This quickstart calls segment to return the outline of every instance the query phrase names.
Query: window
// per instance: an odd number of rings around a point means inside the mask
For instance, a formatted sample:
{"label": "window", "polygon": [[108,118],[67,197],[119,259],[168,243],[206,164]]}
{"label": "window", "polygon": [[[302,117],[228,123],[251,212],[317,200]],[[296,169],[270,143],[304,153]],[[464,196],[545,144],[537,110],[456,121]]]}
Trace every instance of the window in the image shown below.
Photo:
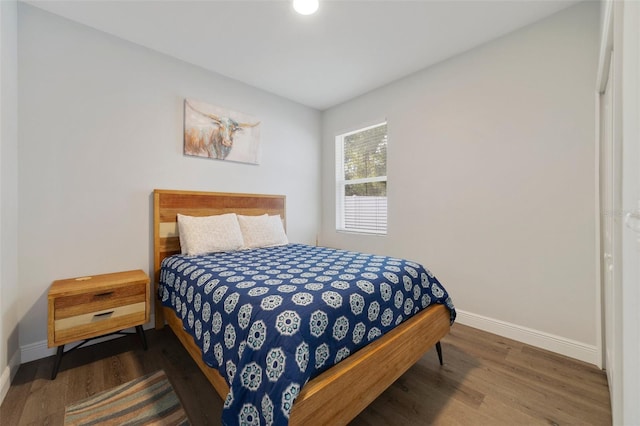
{"label": "window", "polygon": [[340,231],[380,234],[387,234],[387,126],[386,122],[352,132],[336,136],[336,229]]}

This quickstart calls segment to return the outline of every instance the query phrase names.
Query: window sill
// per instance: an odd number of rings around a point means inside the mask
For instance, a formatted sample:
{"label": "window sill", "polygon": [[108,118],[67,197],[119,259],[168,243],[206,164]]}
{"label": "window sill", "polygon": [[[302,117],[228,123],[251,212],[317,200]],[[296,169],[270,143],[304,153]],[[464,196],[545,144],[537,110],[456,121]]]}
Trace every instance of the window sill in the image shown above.
{"label": "window sill", "polygon": [[336,229],[336,232],[342,234],[360,235],[365,236],[386,237],[388,232],[361,231],[351,230]]}

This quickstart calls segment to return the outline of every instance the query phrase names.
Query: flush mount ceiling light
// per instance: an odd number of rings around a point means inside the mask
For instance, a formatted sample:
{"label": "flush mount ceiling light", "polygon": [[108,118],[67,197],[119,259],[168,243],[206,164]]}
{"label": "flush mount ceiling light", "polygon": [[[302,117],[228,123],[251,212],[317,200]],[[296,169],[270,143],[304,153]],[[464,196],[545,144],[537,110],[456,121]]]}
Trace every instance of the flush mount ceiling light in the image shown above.
{"label": "flush mount ceiling light", "polygon": [[319,4],[319,0],[293,0],[293,6],[294,10],[300,14],[305,15],[309,15],[314,13],[318,10]]}

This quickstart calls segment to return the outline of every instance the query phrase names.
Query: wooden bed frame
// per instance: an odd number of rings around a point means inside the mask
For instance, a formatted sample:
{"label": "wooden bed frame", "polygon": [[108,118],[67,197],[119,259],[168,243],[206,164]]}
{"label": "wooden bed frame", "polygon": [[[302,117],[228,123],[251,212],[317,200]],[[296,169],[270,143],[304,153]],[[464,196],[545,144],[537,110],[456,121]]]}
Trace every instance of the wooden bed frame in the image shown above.
{"label": "wooden bed frame", "polygon": [[[346,424],[355,417],[447,334],[450,326],[450,313],[444,305],[434,305],[421,312],[310,381],[304,385],[294,403],[290,416],[290,425],[330,424],[335,425]],[[244,215],[279,214],[285,220],[286,196],[163,190],[154,190],[154,262],[155,278],[154,282],[155,322],[157,330],[163,328],[165,320],[221,397],[225,399],[230,388],[217,370],[206,365],[202,360],[201,352],[190,335],[183,329],[182,322],[170,308],[163,307],[157,297],[161,261],[166,257],[181,252],[177,228],[177,213],[195,216],[205,216],[233,212]]]}

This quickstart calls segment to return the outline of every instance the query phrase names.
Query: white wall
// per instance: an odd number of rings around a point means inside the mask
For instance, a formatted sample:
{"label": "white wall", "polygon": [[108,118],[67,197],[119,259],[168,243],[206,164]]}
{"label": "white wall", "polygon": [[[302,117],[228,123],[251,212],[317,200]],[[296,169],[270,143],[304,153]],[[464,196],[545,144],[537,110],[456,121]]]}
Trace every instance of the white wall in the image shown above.
{"label": "white wall", "polygon": [[17,130],[18,120],[16,108],[18,100],[17,89],[17,3],[13,1],[0,1],[0,403],[9,389],[10,380],[15,374],[20,361],[20,355],[18,345],[18,319],[17,246]]}
{"label": "white wall", "polygon": [[[595,204],[595,118],[594,91],[597,66],[599,4],[588,1],[490,43],[329,110],[323,116],[323,208],[320,244],[413,258],[427,265],[446,286],[460,312],[461,321],[595,363],[598,358],[596,335]],[[360,236],[335,232],[334,169],[334,135],[386,118],[389,124],[388,173],[389,232],[386,237]]]}
{"label": "white wall", "polygon": [[[21,308],[20,339],[24,362],[40,354],[46,338],[47,311],[46,298],[49,285],[54,279],[137,268],[152,271],[152,190],[156,188],[282,194],[287,195],[287,226],[290,239],[295,242],[314,243],[319,222],[320,156],[320,113],[314,110],[72,22],[24,4],[19,5],[19,215],[19,271]],[[193,98],[252,115],[261,120],[262,161],[259,166],[182,156],[183,98]]]}

